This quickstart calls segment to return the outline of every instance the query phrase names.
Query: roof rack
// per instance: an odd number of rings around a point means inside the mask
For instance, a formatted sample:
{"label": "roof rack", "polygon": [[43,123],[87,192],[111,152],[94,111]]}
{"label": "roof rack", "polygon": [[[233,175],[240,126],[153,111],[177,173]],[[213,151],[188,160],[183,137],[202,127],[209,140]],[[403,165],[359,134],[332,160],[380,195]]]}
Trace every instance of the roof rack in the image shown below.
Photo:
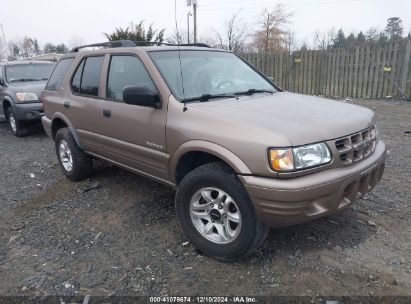
{"label": "roof rack", "polygon": [[117,41],[112,41],[100,43],[84,45],[73,48],[71,52],[77,52],[81,49],[92,47],[105,47],[109,48],[124,47],[150,46],[159,46],[163,45],[168,46],[186,46],[203,47],[210,48],[210,46],[206,44],[202,43],[179,44],[167,43],[163,42],[147,41],[142,41],[122,40],[115,40]]}

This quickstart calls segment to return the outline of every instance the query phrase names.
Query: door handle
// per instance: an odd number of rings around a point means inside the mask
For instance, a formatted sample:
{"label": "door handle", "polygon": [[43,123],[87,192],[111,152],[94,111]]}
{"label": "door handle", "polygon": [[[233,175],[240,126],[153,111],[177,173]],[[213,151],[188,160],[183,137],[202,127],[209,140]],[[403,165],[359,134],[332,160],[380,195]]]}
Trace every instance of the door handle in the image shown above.
{"label": "door handle", "polygon": [[106,118],[110,118],[111,116],[111,111],[107,109],[103,109],[103,116]]}
{"label": "door handle", "polygon": [[64,103],[64,107],[66,108],[70,108],[70,102],[66,101]]}

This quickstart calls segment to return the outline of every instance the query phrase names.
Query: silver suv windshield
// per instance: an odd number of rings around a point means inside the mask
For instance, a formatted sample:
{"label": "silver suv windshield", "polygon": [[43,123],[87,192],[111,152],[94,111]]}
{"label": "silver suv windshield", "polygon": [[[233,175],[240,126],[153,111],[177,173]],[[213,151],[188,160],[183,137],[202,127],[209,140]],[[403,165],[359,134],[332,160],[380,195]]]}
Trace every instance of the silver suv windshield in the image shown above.
{"label": "silver suv windshield", "polygon": [[[275,87],[234,54],[232,53],[217,51],[197,51],[181,50],[179,55],[179,51],[153,51],[149,54],[176,98],[183,101],[196,100],[200,100],[204,101],[216,97],[232,97],[238,94],[250,94],[264,92],[276,92]],[[181,69],[180,66],[180,57],[181,59]]]}
{"label": "silver suv windshield", "polygon": [[23,81],[44,81],[48,79],[53,69],[54,64],[48,63],[30,63],[26,64],[20,64],[10,65],[6,66],[6,78],[8,83]]}

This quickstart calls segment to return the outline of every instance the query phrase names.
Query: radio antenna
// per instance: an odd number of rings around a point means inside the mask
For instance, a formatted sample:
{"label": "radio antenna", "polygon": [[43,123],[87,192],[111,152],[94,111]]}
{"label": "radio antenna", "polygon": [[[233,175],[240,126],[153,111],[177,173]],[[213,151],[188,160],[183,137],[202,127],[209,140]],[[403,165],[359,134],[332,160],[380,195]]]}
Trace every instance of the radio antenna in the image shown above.
{"label": "radio antenna", "polygon": [[[182,84],[183,99],[185,100],[184,80],[182,69],[181,51],[180,48],[180,37],[178,28],[177,15],[177,0],[175,0],[175,19],[176,35],[178,51],[179,61],[180,68],[181,86]],[[184,112],[188,111],[187,110],[186,102],[184,101],[183,113]]]}

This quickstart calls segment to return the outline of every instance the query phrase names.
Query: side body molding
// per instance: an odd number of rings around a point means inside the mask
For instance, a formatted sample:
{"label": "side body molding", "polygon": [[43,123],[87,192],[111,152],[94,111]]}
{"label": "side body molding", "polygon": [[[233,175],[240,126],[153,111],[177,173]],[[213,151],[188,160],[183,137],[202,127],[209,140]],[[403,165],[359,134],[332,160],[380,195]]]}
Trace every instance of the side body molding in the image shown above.
{"label": "side body molding", "polygon": [[175,178],[176,170],[178,163],[182,156],[190,152],[203,152],[208,153],[217,157],[221,159],[227,163],[238,174],[247,175],[251,175],[252,173],[245,163],[235,154],[229,150],[222,146],[212,142],[199,140],[192,140],[185,143],[178,147],[171,159],[170,168],[170,179],[175,183]]}

